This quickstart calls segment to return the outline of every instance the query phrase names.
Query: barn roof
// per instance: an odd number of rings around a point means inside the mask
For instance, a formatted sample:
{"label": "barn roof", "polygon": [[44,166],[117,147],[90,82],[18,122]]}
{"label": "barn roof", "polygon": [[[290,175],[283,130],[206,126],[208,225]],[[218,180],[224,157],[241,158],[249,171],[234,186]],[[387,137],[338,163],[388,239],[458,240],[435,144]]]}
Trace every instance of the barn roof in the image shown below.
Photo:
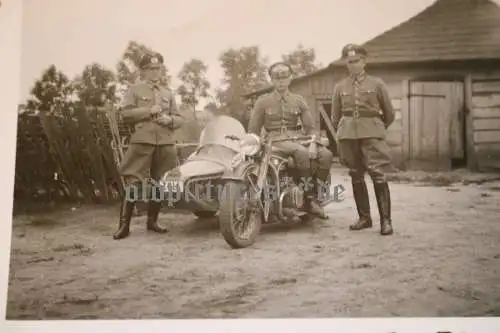
{"label": "barn roof", "polygon": [[[437,0],[415,16],[362,44],[369,52],[368,64],[393,64],[405,62],[444,61],[483,59],[500,59],[500,6],[491,0]],[[343,66],[339,58],[325,68],[305,76],[296,78],[295,81],[326,71],[332,67]],[[270,88],[266,88],[245,95],[247,96],[266,92]]]}
{"label": "barn roof", "polygon": [[[495,3],[489,0],[438,0],[415,16],[363,44],[369,53],[369,63],[413,62],[422,61],[448,60],[493,59],[500,57],[500,7]],[[333,63],[339,63],[338,59]]]}

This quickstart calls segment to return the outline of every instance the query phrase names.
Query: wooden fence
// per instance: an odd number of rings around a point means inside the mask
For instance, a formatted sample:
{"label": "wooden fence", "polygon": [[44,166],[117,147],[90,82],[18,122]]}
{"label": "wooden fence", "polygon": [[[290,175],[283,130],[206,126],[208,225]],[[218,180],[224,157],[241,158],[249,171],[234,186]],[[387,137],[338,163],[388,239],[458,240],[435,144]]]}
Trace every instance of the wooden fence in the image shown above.
{"label": "wooden fence", "polygon": [[[14,202],[68,202],[103,203],[116,201],[123,191],[122,179],[118,171],[118,166],[126,149],[131,131],[121,120],[117,111],[111,107],[89,109],[84,107],[77,107],[54,116],[43,113],[34,114],[20,114],[18,118],[14,197]],[[176,132],[176,140],[179,144],[180,161],[193,150],[199,136],[200,130],[195,118],[188,118],[186,129]]]}

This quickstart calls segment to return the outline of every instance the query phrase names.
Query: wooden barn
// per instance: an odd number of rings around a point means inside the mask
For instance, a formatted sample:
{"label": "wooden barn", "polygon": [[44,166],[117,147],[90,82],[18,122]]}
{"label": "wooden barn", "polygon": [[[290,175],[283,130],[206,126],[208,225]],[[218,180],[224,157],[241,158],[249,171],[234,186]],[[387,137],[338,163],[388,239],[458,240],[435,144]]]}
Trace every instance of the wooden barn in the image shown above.
{"label": "wooden barn", "polygon": [[[395,164],[401,168],[415,168],[431,170],[464,167],[483,170],[492,167],[500,167],[500,7],[495,2],[488,0],[438,0],[415,16],[363,44],[369,53],[366,71],[380,77],[387,83],[392,100],[397,113],[395,121],[388,131],[388,141],[391,147]],[[290,87],[292,91],[304,96],[315,113],[316,124],[331,137],[331,123],[324,120],[330,118],[332,93],[335,83],[348,74],[338,59],[325,68],[311,74],[294,79]],[[255,101],[256,97],[271,89],[264,89],[248,94],[245,98]],[[335,140],[330,140],[333,145],[331,149],[336,154]]]}

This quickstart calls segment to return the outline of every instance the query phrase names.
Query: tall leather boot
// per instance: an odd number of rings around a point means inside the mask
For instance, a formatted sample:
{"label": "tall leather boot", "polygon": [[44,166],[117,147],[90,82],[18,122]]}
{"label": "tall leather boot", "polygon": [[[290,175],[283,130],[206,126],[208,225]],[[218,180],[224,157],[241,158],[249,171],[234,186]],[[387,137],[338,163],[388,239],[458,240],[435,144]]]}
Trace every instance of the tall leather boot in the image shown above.
{"label": "tall leather boot", "polygon": [[162,202],[160,201],[151,200],[148,204],[147,223],[147,230],[153,231],[159,233],[167,233],[168,229],[160,227],[157,222],[158,217],[162,206]]}
{"label": "tall leather boot", "polygon": [[129,236],[130,232],[130,224],[134,209],[135,205],[135,201],[130,201],[126,196],[122,201],[120,209],[119,226],[118,230],[113,234],[113,239],[117,240],[125,238]]}
{"label": "tall leather boot", "polygon": [[349,229],[354,231],[369,228],[371,228],[373,224],[370,214],[370,205],[367,187],[365,181],[363,180],[360,182],[352,182],[353,193],[359,217],[358,221],[356,223],[349,226]]}
{"label": "tall leather boot", "polygon": [[320,193],[324,193],[324,189],[321,187],[329,186],[328,179],[329,174],[329,170],[317,170],[314,178],[313,179],[314,183],[314,187],[311,193],[309,193],[308,204],[309,212],[314,215],[324,220],[328,219],[328,216],[324,210],[320,205],[318,201],[318,197],[317,197]]}
{"label": "tall leather boot", "polygon": [[380,227],[381,225],[380,234],[383,235],[393,235],[393,230],[391,218],[391,200],[389,187],[387,181],[382,183],[374,183],[374,187],[378,208],[380,216]]}
{"label": "tall leather boot", "polygon": [[297,169],[294,174],[294,178],[297,185],[303,190],[304,194],[304,205],[297,210],[308,213],[313,214],[311,204],[314,200],[314,184],[313,179],[311,176],[311,171],[308,169]]}
{"label": "tall leather boot", "polygon": [[[291,175],[294,183],[303,191],[304,191],[304,198],[305,198],[308,186],[308,177],[311,177],[310,176],[309,172],[305,172],[305,170],[301,169],[300,169],[295,166],[292,170]],[[301,212],[305,212],[306,210],[306,204],[304,201],[304,205],[302,207],[294,208],[287,207],[288,214],[290,215],[294,214],[296,215],[300,213]]]}

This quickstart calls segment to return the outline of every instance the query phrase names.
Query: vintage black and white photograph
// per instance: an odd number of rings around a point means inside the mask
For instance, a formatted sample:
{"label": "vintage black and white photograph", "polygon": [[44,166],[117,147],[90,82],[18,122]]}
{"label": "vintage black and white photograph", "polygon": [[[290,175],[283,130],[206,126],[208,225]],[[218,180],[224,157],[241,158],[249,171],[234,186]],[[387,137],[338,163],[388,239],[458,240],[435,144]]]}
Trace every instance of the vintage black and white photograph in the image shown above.
{"label": "vintage black and white photograph", "polygon": [[[6,320],[199,319],[434,317],[495,317],[500,315],[500,0],[310,0],[231,1],[223,0],[24,0],[22,5],[21,82],[18,108],[12,219],[9,257]],[[0,11],[8,10],[7,0]]]}

